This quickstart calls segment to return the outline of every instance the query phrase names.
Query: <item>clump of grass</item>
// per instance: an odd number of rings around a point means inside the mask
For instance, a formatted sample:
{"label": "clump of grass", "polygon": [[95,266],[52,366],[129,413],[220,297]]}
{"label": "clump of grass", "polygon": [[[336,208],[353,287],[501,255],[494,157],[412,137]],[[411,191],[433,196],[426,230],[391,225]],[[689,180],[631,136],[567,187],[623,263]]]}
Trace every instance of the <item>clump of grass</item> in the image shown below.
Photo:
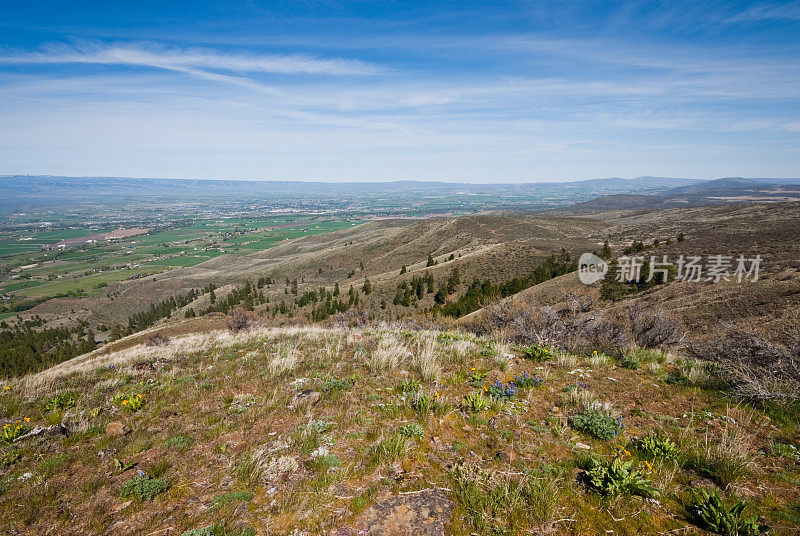
{"label": "clump of grass", "polygon": [[317,453],[312,454],[313,464],[319,469],[325,470],[342,466],[342,460],[337,456],[328,452],[326,448],[321,447]]}
{"label": "clump of grass", "polygon": [[749,475],[752,462],[752,456],[749,451],[751,443],[750,438],[740,423],[735,424],[728,418],[721,436],[715,440],[706,435],[703,442],[684,452],[684,465],[702,475],[710,478],[720,486],[726,488]]}
{"label": "clump of grass", "polygon": [[369,456],[373,464],[392,463],[404,457],[407,453],[409,448],[408,439],[397,431],[387,437],[383,437],[380,441],[369,449]]}
{"label": "clump of grass", "polygon": [[277,350],[268,364],[267,371],[274,376],[280,376],[288,373],[294,370],[300,362],[301,355],[296,346],[284,343],[278,345]]}
{"label": "clump of grass", "polygon": [[725,504],[717,492],[701,488],[700,490],[692,489],[692,503],[687,509],[692,520],[700,527],[724,536],[757,536],[770,531],[768,526],[759,524],[757,516],[745,517],[744,512],[749,505],[744,501],[738,501],[729,506]]}
{"label": "clump of grass", "polygon": [[76,396],[72,393],[59,393],[48,400],[43,408],[48,412],[72,408],[76,405]]}
{"label": "clump of grass", "polygon": [[169,489],[170,485],[167,481],[159,478],[152,478],[146,475],[145,476],[137,475],[124,484],[121,491],[122,498],[136,498],[140,500],[153,500],[156,496],[165,492]]}
{"label": "clump of grass", "polygon": [[201,528],[191,529],[183,532],[180,536],[256,536],[256,530],[250,527],[245,527],[238,530],[229,529],[222,525],[215,524],[211,526]]}
{"label": "clump of grass", "polygon": [[402,435],[408,437],[420,437],[424,435],[425,431],[421,425],[417,423],[408,423],[401,426],[398,431]]}
{"label": "clump of grass", "polygon": [[428,339],[418,345],[417,351],[413,354],[413,364],[425,381],[438,381],[441,369],[436,351],[435,343],[435,339]]}
{"label": "clump of grass", "polygon": [[443,408],[443,404],[440,403],[440,397],[437,391],[433,396],[423,392],[417,392],[409,401],[409,405],[418,413],[425,415],[432,413],[439,413]]}
{"label": "clump of grass", "polygon": [[536,362],[543,362],[552,358],[553,356],[549,348],[538,345],[521,345],[516,348],[523,354],[523,358]]}
{"label": "clump of grass", "polygon": [[419,381],[410,379],[401,382],[397,387],[397,391],[401,393],[407,394],[411,394],[419,392],[421,386]]}
{"label": "clump of grass", "polygon": [[657,497],[659,493],[642,471],[636,468],[634,460],[622,461],[621,456],[617,455],[607,461],[599,461],[591,457],[587,463],[584,481],[589,488],[605,496],[614,497],[625,494],[636,495],[647,497]]}
{"label": "clump of grass", "polygon": [[287,474],[295,472],[300,469],[299,463],[293,456],[287,455],[272,458],[268,444],[257,449],[242,459],[240,464],[236,469],[238,473],[245,481],[252,482],[270,482],[275,481]]}
{"label": "clump of grass", "polygon": [[492,402],[489,398],[484,396],[481,392],[472,392],[464,396],[462,403],[462,408],[466,411],[472,413],[480,413],[491,406]]}
{"label": "clump of grass", "polygon": [[511,353],[511,345],[503,343],[499,343],[494,346],[494,351],[492,357],[495,365],[499,370],[503,371],[507,370],[509,362],[514,358],[514,354]]}
{"label": "clump of grass", "polygon": [[642,454],[652,459],[669,459],[676,458],[679,454],[679,450],[675,442],[662,434],[655,433],[647,435],[644,438],[632,440],[631,446]]}
{"label": "clump of grass", "polygon": [[252,493],[243,491],[239,491],[235,492],[231,492],[217,495],[212,502],[212,506],[221,507],[234,502],[248,502],[252,500],[254,496]]}
{"label": "clump of grass", "polygon": [[771,452],[773,455],[791,459],[796,461],[800,461],[800,449],[796,446],[792,444],[779,442],[775,442],[771,448]]}
{"label": "clump of grass", "polygon": [[473,464],[455,464],[450,473],[453,480],[453,498],[459,505],[464,514],[464,520],[471,528],[480,533],[497,534],[533,533],[550,524],[556,518],[558,501],[561,494],[561,479],[545,471],[526,474],[520,478],[511,478],[507,475],[501,475],[483,467]]}
{"label": "clump of grass", "polygon": [[615,437],[624,430],[624,426],[622,422],[622,417],[614,418],[606,409],[599,407],[585,409],[580,413],[569,418],[568,423],[575,429],[602,440],[609,440]]}
{"label": "clump of grass", "polygon": [[398,368],[409,355],[409,351],[407,347],[392,334],[384,334],[381,337],[376,348],[371,353],[369,358],[366,363],[370,371],[392,370]]}
{"label": "clump of grass", "polygon": [[627,369],[632,370],[636,370],[641,367],[641,363],[636,359],[632,357],[628,356],[623,359],[620,364],[621,367]]}
{"label": "clump of grass", "polygon": [[175,448],[183,450],[189,447],[192,443],[192,439],[187,436],[178,435],[172,437],[168,439],[164,442],[164,446],[168,448]]}

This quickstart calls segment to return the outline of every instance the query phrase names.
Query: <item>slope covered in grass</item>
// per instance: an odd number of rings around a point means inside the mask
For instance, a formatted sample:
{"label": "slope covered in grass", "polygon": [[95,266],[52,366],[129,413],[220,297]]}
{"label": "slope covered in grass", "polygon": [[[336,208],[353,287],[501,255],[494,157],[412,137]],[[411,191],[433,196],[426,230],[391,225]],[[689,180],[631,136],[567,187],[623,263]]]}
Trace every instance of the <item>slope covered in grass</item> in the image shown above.
{"label": "slope covered in grass", "polygon": [[765,413],[727,398],[709,370],[664,352],[631,349],[615,359],[591,351],[581,355],[516,346],[462,332],[407,331],[394,327],[352,330],[294,327],[261,329],[236,334],[220,331],[180,335],[154,346],[139,345],[69,361],[52,370],[15,381],[0,393],[0,412],[17,435],[44,429],[42,433],[3,443],[0,483],[0,528],[7,534],[179,534],[216,525],[219,534],[345,534],[376,518],[376,505],[409,500],[425,490],[436,490],[450,506],[432,514],[452,534],[524,534],[538,531],[561,534],[651,534],[675,531],[701,532],[689,488],[702,486],[720,493],[725,505],[738,498],[749,502],[743,517],[758,515],[778,533],[792,534],[798,524],[800,471],[797,422],[786,412]]}

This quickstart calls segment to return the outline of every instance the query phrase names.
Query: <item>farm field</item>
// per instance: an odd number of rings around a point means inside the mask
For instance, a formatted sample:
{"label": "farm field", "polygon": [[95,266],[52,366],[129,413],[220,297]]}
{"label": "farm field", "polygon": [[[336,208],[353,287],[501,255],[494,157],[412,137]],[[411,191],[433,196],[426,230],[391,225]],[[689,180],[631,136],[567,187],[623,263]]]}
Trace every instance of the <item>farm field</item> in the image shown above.
{"label": "farm field", "polygon": [[126,279],[132,274],[150,275],[170,269],[191,267],[225,254],[249,255],[301,237],[327,233],[352,227],[363,222],[352,218],[340,219],[299,214],[263,217],[228,217],[187,220],[182,214],[170,222],[161,222],[157,225],[150,221],[127,222],[124,227],[148,227],[153,230],[146,234],[89,243],[68,244],[64,247],[54,247],[58,242],[110,232],[122,226],[110,222],[91,221],[88,225],[77,220],[62,221],[63,229],[53,229],[43,223],[20,224],[16,219],[0,219],[0,265],[7,268],[6,274],[0,275],[0,290],[11,302],[45,298],[68,294],[94,295],[107,285]]}

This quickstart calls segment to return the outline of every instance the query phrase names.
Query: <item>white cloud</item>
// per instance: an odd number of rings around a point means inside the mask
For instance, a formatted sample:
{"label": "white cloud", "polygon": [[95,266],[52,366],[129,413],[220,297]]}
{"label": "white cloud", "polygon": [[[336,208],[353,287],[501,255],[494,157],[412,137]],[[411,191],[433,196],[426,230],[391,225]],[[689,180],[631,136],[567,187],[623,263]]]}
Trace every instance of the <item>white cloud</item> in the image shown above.
{"label": "white cloud", "polygon": [[152,67],[200,75],[209,75],[209,71],[224,71],[246,73],[299,74],[322,75],[373,75],[384,71],[381,67],[357,60],[330,58],[323,59],[302,55],[247,54],[222,52],[201,48],[191,48],[185,49],[157,47],[150,45],[136,44],[106,45],[89,44],[72,46],[62,45],[51,45],[44,48],[41,52],[0,56],[0,64],[63,64],[74,63]]}

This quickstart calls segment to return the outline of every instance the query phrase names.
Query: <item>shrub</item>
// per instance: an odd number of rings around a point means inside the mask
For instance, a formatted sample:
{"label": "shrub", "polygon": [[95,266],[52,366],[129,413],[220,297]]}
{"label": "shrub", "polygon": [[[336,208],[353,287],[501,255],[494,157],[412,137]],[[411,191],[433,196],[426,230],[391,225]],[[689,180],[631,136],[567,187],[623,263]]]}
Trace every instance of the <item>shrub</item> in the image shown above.
{"label": "shrub", "polygon": [[12,450],[2,454],[0,457],[0,468],[4,468],[12,465],[18,461],[23,457],[22,453],[16,450]]}
{"label": "shrub", "polygon": [[159,478],[152,478],[146,475],[137,475],[124,484],[121,491],[122,498],[131,498],[135,497],[141,500],[152,500],[158,495],[168,490],[170,486],[167,481]]}
{"label": "shrub", "polygon": [[27,417],[23,419],[19,419],[12,423],[7,423],[3,425],[2,429],[0,429],[0,439],[8,443],[12,442],[26,433],[30,430],[30,428],[27,423],[31,420]]}
{"label": "shrub", "polygon": [[636,340],[642,348],[650,349],[678,343],[683,339],[685,335],[679,322],[661,310],[652,312],[637,304],[629,307],[629,320],[631,329]]}
{"label": "shrub", "polygon": [[153,347],[166,346],[170,343],[170,338],[162,333],[158,332],[148,336],[144,343],[148,347]]}
{"label": "shrub", "polygon": [[420,437],[424,435],[424,428],[420,424],[416,423],[409,423],[404,425],[399,428],[399,433],[407,437]]}
{"label": "shrub", "polygon": [[439,411],[442,406],[439,401],[439,395],[438,392],[433,395],[429,395],[425,393],[417,393],[411,398],[409,403],[412,408],[419,413],[423,414],[427,414]]}
{"label": "shrub", "polygon": [[591,435],[599,439],[606,440],[612,439],[624,430],[621,417],[614,418],[610,413],[603,409],[596,409],[588,408],[580,413],[569,418],[568,423],[575,429]]}
{"label": "shrub", "polygon": [[416,380],[405,380],[397,386],[397,391],[401,393],[407,394],[412,393],[417,393],[420,389],[420,382]]}
{"label": "shrub", "polygon": [[692,504],[687,508],[691,518],[700,527],[724,536],[755,536],[766,533],[769,529],[768,525],[759,525],[757,516],[745,517],[744,512],[748,505],[745,501],[737,501],[729,507],[725,505],[717,492],[702,488],[698,490],[692,489]]}
{"label": "shrub", "polygon": [[145,396],[141,393],[136,392],[137,388],[133,387],[128,391],[121,391],[116,393],[112,399],[112,403],[133,412],[140,410],[145,404]]}
{"label": "shrub", "polygon": [[636,370],[640,368],[641,364],[637,359],[631,357],[627,357],[620,363],[621,367],[627,369],[632,370]]}
{"label": "shrub", "polygon": [[478,371],[474,368],[472,368],[467,377],[468,383],[474,387],[480,387],[483,383],[484,380],[489,373],[488,371]]}
{"label": "shrub", "polygon": [[235,308],[228,312],[228,316],[226,321],[226,325],[229,331],[233,333],[238,333],[243,331],[247,331],[258,325],[258,318],[255,314],[240,308]]}
{"label": "shrub", "polygon": [[640,495],[646,497],[654,497],[660,494],[653,486],[650,481],[642,472],[635,468],[634,460],[623,462],[620,456],[614,456],[611,460],[603,462],[591,459],[585,473],[585,482],[588,487],[603,495],[614,497],[623,494]]}
{"label": "shrub", "polygon": [[462,407],[467,411],[473,413],[478,413],[488,408],[491,404],[491,400],[488,398],[483,396],[481,392],[473,392],[466,395],[463,400]]}
{"label": "shrub", "polygon": [[321,389],[323,392],[327,392],[347,390],[351,389],[355,384],[356,380],[356,376],[354,373],[351,377],[342,379],[334,378],[330,379],[326,381],[322,384]]}
{"label": "shrub", "polygon": [[71,393],[60,393],[51,398],[44,406],[45,411],[50,412],[63,409],[68,409],[74,407],[76,403],[75,395]]}
{"label": "shrub", "polygon": [[645,455],[654,459],[665,459],[678,457],[679,452],[677,446],[672,440],[660,434],[651,434],[643,438],[632,441],[632,445],[636,450]]}
{"label": "shrub", "polygon": [[523,358],[537,362],[542,362],[552,358],[552,353],[548,348],[537,345],[531,345],[529,346],[518,346],[518,348],[523,354]]}

